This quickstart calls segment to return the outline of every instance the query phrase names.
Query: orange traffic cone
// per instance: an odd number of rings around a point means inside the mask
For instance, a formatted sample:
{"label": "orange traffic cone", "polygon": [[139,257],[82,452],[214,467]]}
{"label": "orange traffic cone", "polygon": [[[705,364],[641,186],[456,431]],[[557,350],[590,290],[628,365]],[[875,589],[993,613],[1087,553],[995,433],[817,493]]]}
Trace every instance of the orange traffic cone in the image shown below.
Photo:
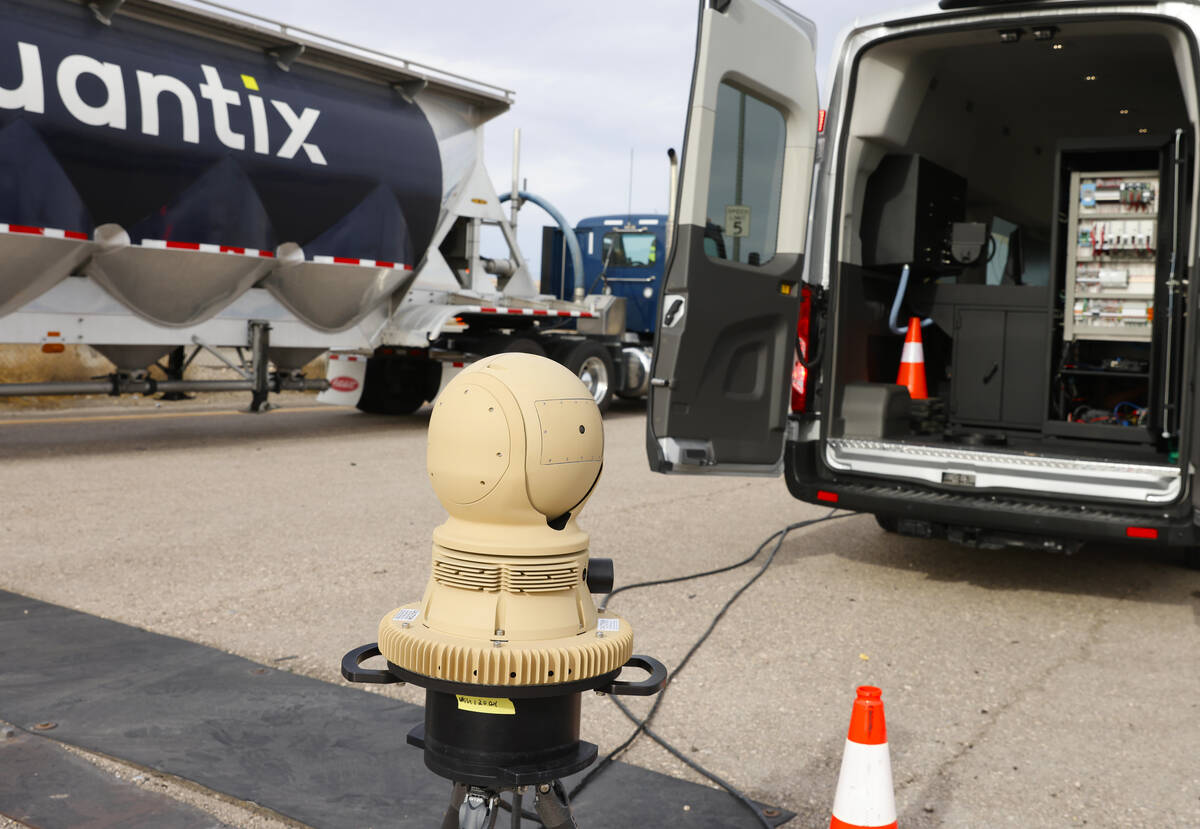
{"label": "orange traffic cone", "polygon": [[922,340],[920,331],[922,326],[918,317],[910,318],[902,353],[898,376],[896,383],[907,387],[912,400],[923,400],[928,398],[926,383]]}
{"label": "orange traffic cone", "polygon": [[897,823],[890,760],[886,737],[886,727],[880,688],[862,685],[857,690],[834,802],[830,829],[897,829]]}

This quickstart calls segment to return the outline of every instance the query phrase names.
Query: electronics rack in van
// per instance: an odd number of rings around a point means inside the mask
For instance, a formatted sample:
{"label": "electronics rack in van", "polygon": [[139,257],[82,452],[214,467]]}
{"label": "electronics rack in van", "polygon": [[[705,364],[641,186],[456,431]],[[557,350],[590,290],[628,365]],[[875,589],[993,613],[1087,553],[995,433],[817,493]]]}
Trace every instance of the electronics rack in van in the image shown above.
{"label": "electronics rack in van", "polygon": [[1151,341],[1156,277],[1157,217],[1159,182],[1157,171],[1071,173],[1067,245],[1063,340],[1126,340]]}

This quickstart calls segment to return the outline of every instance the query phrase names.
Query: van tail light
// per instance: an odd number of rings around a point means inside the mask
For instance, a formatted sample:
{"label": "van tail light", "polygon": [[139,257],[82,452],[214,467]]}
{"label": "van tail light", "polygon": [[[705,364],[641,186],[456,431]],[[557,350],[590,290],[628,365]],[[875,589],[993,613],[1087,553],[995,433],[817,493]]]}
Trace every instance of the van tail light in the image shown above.
{"label": "van tail light", "polygon": [[804,413],[807,409],[809,371],[800,359],[807,360],[810,351],[809,344],[811,325],[811,289],[807,284],[801,287],[801,303],[797,326],[796,347],[792,376],[791,393],[791,411],[795,413]]}

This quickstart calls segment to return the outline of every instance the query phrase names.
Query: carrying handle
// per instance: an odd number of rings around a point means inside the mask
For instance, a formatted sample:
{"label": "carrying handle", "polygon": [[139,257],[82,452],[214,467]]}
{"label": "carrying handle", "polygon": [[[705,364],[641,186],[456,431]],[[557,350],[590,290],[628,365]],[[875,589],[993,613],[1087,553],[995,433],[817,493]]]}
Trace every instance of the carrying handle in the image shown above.
{"label": "carrying handle", "polygon": [[660,662],[652,657],[634,654],[622,667],[638,668],[647,671],[649,675],[644,679],[636,681],[615,680],[606,688],[600,690],[613,695],[646,696],[654,695],[663,689],[667,683],[668,673],[666,667]]}
{"label": "carrying handle", "polygon": [[383,684],[396,683],[401,681],[388,670],[372,669],[364,669],[359,667],[363,661],[381,654],[377,643],[371,643],[356,648],[346,653],[342,659],[341,672],[344,678],[351,682]]}

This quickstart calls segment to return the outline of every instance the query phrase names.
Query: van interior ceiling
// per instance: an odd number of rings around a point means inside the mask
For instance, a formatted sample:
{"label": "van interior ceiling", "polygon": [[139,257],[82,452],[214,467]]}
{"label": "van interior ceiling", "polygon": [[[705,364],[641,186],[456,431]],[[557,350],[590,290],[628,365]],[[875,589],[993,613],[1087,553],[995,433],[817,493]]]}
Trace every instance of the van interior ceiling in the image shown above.
{"label": "van interior ceiling", "polygon": [[[834,304],[831,437],[858,437],[1157,462],[1176,461],[1186,294],[1170,276],[1172,248],[1178,248],[1180,268],[1187,262],[1194,171],[1191,159],[1197,104],[1190,45],[1182,30],[1146,17],[1096,21],[1066,20],[1002,31],[995,28],[923,34],[890,39],[865,51],[858,61],[845,139]],[[907,390],[895,385],[907,320],[921,317],[929,401],[909,401]],[[905,293],[892,322],[888,318],[899,291]],[[1175,154],[1187,159],[1176,178]]]}

